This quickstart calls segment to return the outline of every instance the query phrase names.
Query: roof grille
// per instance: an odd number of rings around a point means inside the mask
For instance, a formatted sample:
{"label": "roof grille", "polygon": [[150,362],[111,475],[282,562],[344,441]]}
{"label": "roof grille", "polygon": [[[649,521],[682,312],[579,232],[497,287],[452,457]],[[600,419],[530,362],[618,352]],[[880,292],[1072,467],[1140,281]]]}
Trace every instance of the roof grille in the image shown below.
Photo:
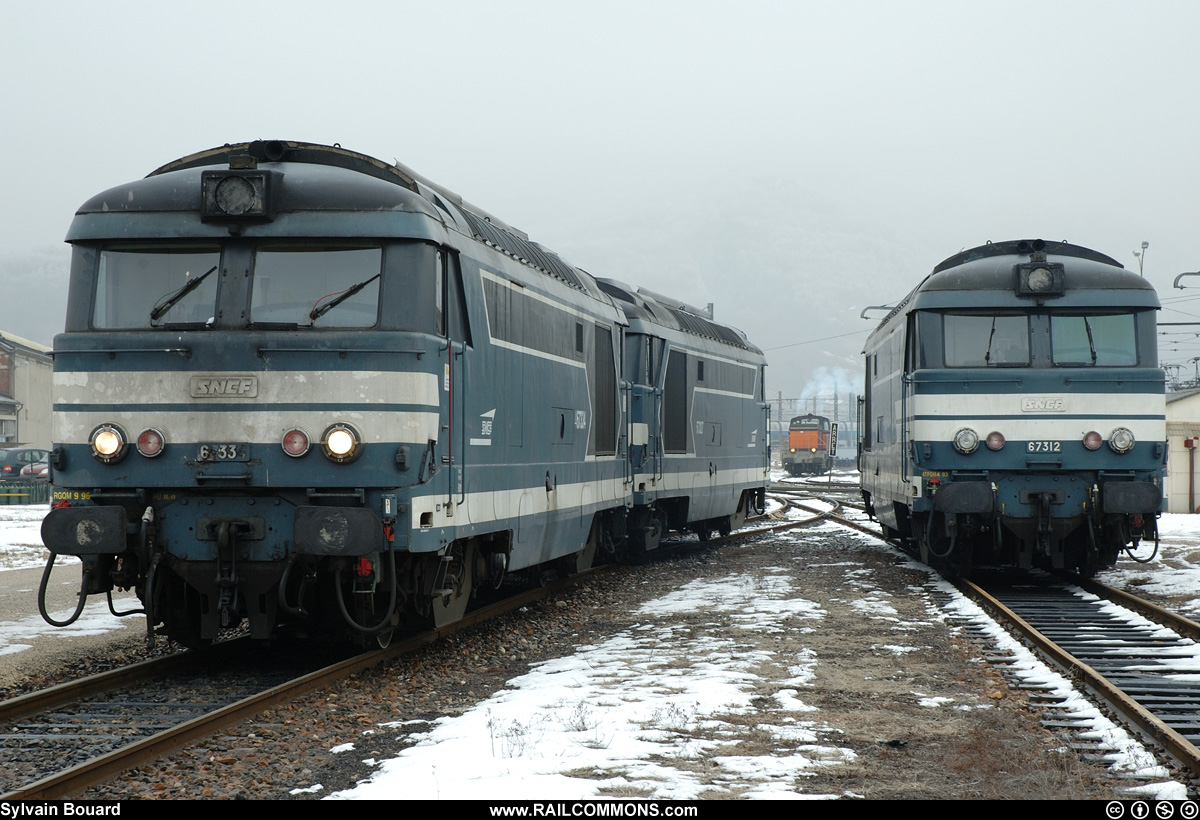
{"label": "roof grille", "polygon": [[467,219],[476,238],[524,263],[541,270],[571,286],[583,291],[587,290],[575,270],[552,252],[546,250],[534,242],[520,238],[468,210],[464,210],[463,214]]}

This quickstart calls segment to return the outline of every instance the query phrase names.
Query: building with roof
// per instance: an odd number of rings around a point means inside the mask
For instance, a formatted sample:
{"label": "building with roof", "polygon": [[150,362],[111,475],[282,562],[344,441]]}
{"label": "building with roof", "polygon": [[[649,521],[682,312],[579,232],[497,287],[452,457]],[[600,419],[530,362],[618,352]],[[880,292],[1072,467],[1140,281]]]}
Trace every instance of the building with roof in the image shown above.
{"label": "building with roof", "polygon": [[1166,401],[1167,431],[1169,450],[1164,493],[1168,500],[1167,512],[1175,513],[1194,513],[1200,505],[1200,456],[1197,452],[1200,447],[1200,387],[1167,394]]}
{"label": "building with roof", "polygon": [[52,357],[51,348],[0,330],[0,448],[27,446],[50,449],[51,444],[52,370]]}

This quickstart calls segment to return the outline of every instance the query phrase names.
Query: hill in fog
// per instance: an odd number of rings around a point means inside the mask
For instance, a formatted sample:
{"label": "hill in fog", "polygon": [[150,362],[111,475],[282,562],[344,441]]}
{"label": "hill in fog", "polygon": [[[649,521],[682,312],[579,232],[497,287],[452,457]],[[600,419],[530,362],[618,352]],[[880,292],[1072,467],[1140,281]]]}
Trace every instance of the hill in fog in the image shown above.
{"label": "hill in fog", "polygon": [[24,253],[0,255],[0,329],[42,344],[50,345],[55,334],[61,331],[65,318],[67,285],[69,276],[70,250],[65,244],[59,247],[42,248]]}

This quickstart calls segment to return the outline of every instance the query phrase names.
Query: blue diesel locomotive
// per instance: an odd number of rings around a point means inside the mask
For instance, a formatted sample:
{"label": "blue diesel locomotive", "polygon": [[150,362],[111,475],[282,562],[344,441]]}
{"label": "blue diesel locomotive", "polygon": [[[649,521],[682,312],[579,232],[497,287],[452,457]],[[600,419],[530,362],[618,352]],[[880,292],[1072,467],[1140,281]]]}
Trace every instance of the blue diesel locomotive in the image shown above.
{"label": "blue diesel locomotive", "polygon": [[43,541],[54,554],[77,555],[84,562],[78,616],[87,595],[134,587],[146,610],[148,627],[191,647],[212,641],[219,629],[246,621],[252,638],[271,638],[282,623],[384,643],[397,625],[460,619],[474,590],[498,585],[509,571],[585,570],[600,549],[639,561],[668,530],[727,531],[762,504],[768,468],[763,355],[738,332],[689,307],[588,275],[489,214],[405,168],[333,146],[258,140],[189,155],[85,202],[66,237],[73,250],[66,330],[55,339],[53,508],[43,523]]}
{"label": "blue diesel locomotive", "polygon": [[865,344],[865,394],[860,403],[860,486],[869,511],[890,535],[914,541],[924,560],[961,575],[980,565],[1067,570],[1089,575],[1115,562],[1121,549],[1156,537],[1166,455],[1164,374],[1157,364],[1155,291],[1146,281],[1101,253],[1065,243],[1031,240],[988,244],[947,258],[887,315]]}

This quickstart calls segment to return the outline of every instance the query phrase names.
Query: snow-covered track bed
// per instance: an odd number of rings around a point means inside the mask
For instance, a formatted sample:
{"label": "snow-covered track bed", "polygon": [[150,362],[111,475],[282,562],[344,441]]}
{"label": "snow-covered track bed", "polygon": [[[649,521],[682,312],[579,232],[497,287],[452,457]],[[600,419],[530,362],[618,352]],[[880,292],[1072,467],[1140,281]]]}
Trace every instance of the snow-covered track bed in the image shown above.
{"label": "snow-covered track bed", "polygon": [[[1188,771],[1194,780],[1200,777],[1200,647],[1193,638],[1200,633],[1200,625],[1099,584],[1089,584],[1089,590],[1070,583],[989,584],[986,589],[976,582],[960,581],[959,588],[1032,644],[1045,656],[1118,714],[1123,722],[1162,749]],[[1066,698],[1049,695],[1043,698],[1049,724],[1060,725],[1072,708]],[[1155,614],[1153,621],[1127,607],[1131,604]],[[1004,666],[1004,657],[992,657],[990,662]],[[1022,687],[1039,685],[1023,680]]]}

